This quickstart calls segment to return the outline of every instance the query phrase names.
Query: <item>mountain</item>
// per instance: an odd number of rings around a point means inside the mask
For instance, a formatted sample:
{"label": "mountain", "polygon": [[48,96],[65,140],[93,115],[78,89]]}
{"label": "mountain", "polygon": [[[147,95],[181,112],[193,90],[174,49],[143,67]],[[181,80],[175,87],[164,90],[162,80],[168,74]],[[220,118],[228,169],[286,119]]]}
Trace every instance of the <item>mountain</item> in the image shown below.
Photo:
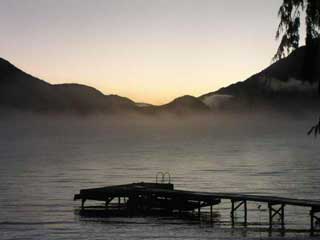
{"label": "mountain", "polygon": [[99,112],[110,113],[128,111],[136,111],[136,106],[134,102],[127,98],[121,97],[114,95],[105,95],[94,88],[78,84],[61,84],[53,85],[30,75],[17,68],[6,60],[0,58],[0,106],[3,108],[11,108],[21,110],[48,112],[61,112],[61,111],[82,113]]}
{"label": "mountain", "polygon": [[195,97],[188,95],[186,95],[175,99],[169,103],[161,106],[159,108],[160,111],[174,113],[179,114],[198,113],[202,113],[209,112],[210,108],[199,99]]}
{"label": "mountain", "polygon": [[[9,108],[31,111],[42,112],[74,112],[87,114],[92,112],[113,113],[131,112],[149,114],[165,113],[182,114],[193,114],[206,113],[214,111],[256,111],[266,109],[295,112],[298,110],[319,110],[318,89],[318,85],[310,83],[304,79],[306,66],[309,67],[306,63],[311,63],[305,61],[306,51],[306,47],[300,47],[285,58],[274,63],[262,71],[252,76],[245,80],[206,94],[199,97],[187,96],[179,97],[168,103],[160,106],[156,106],[145,103],[136,103],[127,98],[114,95],[105,95],[94,88],[78,84],[60,84],[54,85],[32,76],[24,72],[5,60],[0,58],[0,109]],[[315,79],[320,79],[320,67],[314,67],[309,73]],[[320,45],[319,41],[315,41],[314,45],[315,53],[320,52]],[[320,61],[315,61],[313,65],[317,66]]]}
{"label": "mountain", "polygon": [[[244,81],[236,83],[226,87],[222,88],[217,91],[202,95],[198,98],[213,110],[240,110],[247,109],[256,110],[260,108],[269,108],[283,110],[311,109],[319,109],[318,92],[318,84],[316,83],[312,84],[304,79],[304,67],[306,51],[306,47],[303,46],[292,52],[289,56],[274,63],[262,71],[250,77]],[[313,78],[318,79],[320,78],[320,68],[316,68],[313,73]]]}

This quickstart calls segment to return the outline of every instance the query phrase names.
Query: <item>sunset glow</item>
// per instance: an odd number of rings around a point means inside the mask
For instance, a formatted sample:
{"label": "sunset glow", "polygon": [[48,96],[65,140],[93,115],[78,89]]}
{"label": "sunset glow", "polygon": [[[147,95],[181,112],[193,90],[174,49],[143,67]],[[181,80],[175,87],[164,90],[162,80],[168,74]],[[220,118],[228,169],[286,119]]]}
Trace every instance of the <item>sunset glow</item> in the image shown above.
{"label": "sunset glow", "polygon": [[128,97],[138,102],[147,102],[155,104],[166,103],[176,97],[187,94],[197,96],[213,91],[235,82],[244,80],[252,74],[261,70],[269,65],[278,43],[274,39],[275,27],[278,22],[276,13],[281,0],[269,0],[267,9],[264,1],[249,0],[243,1],[210,1],[170,0],[159,1],[139,0],[93,1],[57,1],[33,1],[13,1],[1,2],[0,14],[1,42],[1,56],[31,74],[54,84],[59,83],[74,82],[92,86],[106,94],[115,94]]}

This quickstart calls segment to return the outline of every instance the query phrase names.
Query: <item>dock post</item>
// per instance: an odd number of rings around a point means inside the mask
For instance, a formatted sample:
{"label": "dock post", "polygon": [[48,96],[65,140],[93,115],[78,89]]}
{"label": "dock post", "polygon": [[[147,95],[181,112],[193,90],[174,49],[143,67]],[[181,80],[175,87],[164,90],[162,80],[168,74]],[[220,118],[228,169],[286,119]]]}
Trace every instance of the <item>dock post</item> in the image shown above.
{"label": "dock post", "polygon": [[269,230],[273,229],[272,228],[272,206],[269,202],[268,204],[269,214]]}
{"label": "dock post", "polygon": [[248,201],[244,200],[244,225],[247,226],[247,202]]}
{"label": "dock post", "polygon": [[199,205],[198,208],[198,218],[201,219],[201,203],[199,200],[198,205]]}
{"label": "dock post", "polygon": [[313,207],[310,211],[310,230],[312,236],[314,233],[314,214]]}
{"label": "dock post", "polygon": [[108,210],[109,203],[113,200],[113,197],[107,197],[105,201],[105,210]]}
{"label": "dock post", "polygon": [[315,221],[319,223],[320,221],[320,217],[318,217],[317,218],[316,213],[319,213],[320,212],[320,208],[311,207],[313,208],[310,211],[310,232],[312,236],[314,235],[315,227]]}
{"label": "dock post", "polygon": [[134,207],[133,207],[135,204],[135,198],[134,194],[130,193],[128,197],[127,206],[129,217],[133,217],[134,213]]}
{"label": "dock post", "polygon": [[210,223],[214,222],[213,221],[213,207],[214,206],[210,205]]}
{"label": "dock post", "polygon": [[[245,200],[237,200],[231,199],[231,216],[232,226],[236,225],[235,224],[235,214],[236,210],[240,208],[243,204],[244,210],[244,224],[246,227],[247,223],[247,201]],[[236,206],[235,203],[238,203]]]}
{"label": "dock post", "polygon": [[[283,231],[285,227],[284,214],[284,210],[285,204],[269,203],[268,202],[269,214],[269,228],[271,231],[273,224],[273,218],[277,215],[280,217],[281,227]],[[279,205],[281,206],[277,209],[273,208],[274,205]]]}
{"label": "dock post", "polygon": [[234,210],[235,212],[234,205],[234,201],[232,198],[231,203],[231,209],[232,207],[231,212],[231,216],[232,226],[234,226],[234,221],[235,223],[234,218]]}
{"label": "dock post", "polygon": [[283,231],[285,227],[285,222],[284,207],[286,205],[282,204],[281,209],[281,227]]}
{"label": "dock post", "polygon": [[81,202],[81,210],[84,210],[86,208],[84,206],[86,199],[82,199]]}

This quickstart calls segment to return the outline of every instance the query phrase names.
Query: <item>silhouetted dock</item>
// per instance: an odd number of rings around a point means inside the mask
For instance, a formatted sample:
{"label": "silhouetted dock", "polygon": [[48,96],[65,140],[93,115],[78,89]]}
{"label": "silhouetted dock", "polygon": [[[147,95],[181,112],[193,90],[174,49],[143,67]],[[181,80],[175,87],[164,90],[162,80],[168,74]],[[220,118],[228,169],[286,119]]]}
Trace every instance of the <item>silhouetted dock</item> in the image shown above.
{"label": "silhouetted dock", "polygon": [[[303,199],[284,198],[282,197],[245,194],[214,192],[203,192],[179,190],[174,189],[174,185],[170,183],[136,183],[106,187],[89,189],[84,189],[74,196],[74,200],[82,200],[81,207],[82,211],[86,211],[85,204],[87,200],[101,201],[105,202],[104,211],[124,211],[127,216],[133,216],[139,213],[161,213],[159,212],[171,213],[175,211],[182,212],[196,211],[200,218],[201,208],[210,207],[210,219],[212,222],[213,216],[213,206],[218,204],[223,200],[231,200],[231,208],[230,212],[232,225],[235,225],[235,214],[238,209],[243,208],[244,215],[243,222],[247,226],[248,218],[248,212],[247,203],[252,202],[263,203],[267,204],[269,212],[269,226],[272,230],[275,216],[279,217],[282,229],[285,229],[285,207],[290,205],[304,207],[309,210],[310,218],[310,229],[312,233],[316,230],[315,225],[320,223],[320,217],[316,215],[320,212],[320,201]],[[117,199],[116,203],[112,205],[111,201]]]}

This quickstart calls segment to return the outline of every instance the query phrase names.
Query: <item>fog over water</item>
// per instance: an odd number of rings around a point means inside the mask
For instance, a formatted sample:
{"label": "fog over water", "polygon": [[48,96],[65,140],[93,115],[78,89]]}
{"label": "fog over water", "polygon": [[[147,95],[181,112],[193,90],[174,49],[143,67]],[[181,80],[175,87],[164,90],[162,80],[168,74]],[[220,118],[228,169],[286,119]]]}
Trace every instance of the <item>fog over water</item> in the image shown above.
{"label": "fog over water", "polygon": [[287,197],[320,199],[320,155],[319,140],[306,134],[317,118],[314,114],[298,116],[271,113],[255,114],[245,114],[211,115],[204,117],[171,117],[167,116],[149,117],[123,115],[116,117],[100,116],[52,116],[25,114],[15,114],[0,118],[0,239],[198,239],[281,238],[308,238],[309,233],[296,230],[309,229],[309,209],[286,207],[286,228],[290,230],[283,236],[278,232],[273,232],[270,237],[266,230],[268,218],[267,206],[262,204],[262,210],[258,212],[258,205],[250,203],[248,216],[249,226],[246,230],[241,226],[232,229],[230,222],[230,202],[226,201],[214,208],[216,217],[213,226],[207,223],[195,224],[184,220],[152,217],[140,218],[128,218],[90,219],[78,216],[74,211],[81,203],[73,201],[73,195],[83,188],[87,188],[143,181],[155,181],[155,174],[159,171],[169,171],[176,188],[189,190],[235,192],[277,195]]}

